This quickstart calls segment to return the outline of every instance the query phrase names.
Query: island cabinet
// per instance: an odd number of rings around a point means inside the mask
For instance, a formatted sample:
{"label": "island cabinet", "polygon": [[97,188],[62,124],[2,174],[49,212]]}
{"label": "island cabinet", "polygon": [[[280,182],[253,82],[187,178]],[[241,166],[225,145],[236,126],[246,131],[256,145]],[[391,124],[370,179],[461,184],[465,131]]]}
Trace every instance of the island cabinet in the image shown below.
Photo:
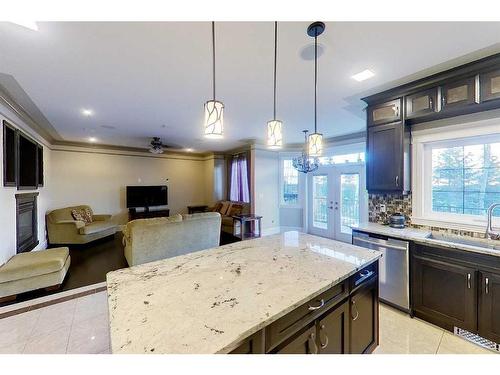
{"label": "island cabinet", "polygon": [[290,354],[343,354],[354,353],[359,354],[372,352],[378,344],[378,261],[361,270],[346,280],[332,287],[315,298],[300,306],[243,341],[230,353],[235,354],[251,353]]}
{"label": "island cabinet", "polygon": [[452,331],[457,327],[479,335],[495,342],[500,342],[500,257],[486,254],[473,253],[465,251],[443,247],[420,244],[413,244],[411,251],[411,284],[413,307],[413,315]]}

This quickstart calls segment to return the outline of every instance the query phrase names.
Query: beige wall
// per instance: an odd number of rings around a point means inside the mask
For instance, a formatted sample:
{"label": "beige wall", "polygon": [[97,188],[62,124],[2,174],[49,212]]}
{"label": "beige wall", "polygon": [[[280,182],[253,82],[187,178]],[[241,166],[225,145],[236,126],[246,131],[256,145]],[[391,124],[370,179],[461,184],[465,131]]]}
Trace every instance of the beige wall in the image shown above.
{"label": "beige wall", "polygon": [[115,215],[116,222],[125,223],[127,216],[125,189],[127,185],[154,185],[167,184],[169,188],[169,206],[171,214],[187,212],[187,204],[207,204],[208,193],[207,172],[207,161],[203,160],[178,159],[150,156],[137,156],[96,152],[80,152],[52,150],[51,187],[52,198],[50,209],[79,204],[89,204],[96,213],[109,213]]}
{"label": "beige wall", "polygon": [[[5,120],[21,130],[39,142],[44,146],[44,152],[45,186],[38,189],[39,195],[37,200],[38,206],[38,236],[40,243],[35,249],[42,249],[46,247],[45,236],[45,212],[50,203],[50,199],[49,192],[51,183],[49,175],[51,166],[50,162],[51,152],[45,145],[45,140],[36,134],[9,108],[0,103],[0,124],[2,128],[0,132],[0,156],[3,160],[3,121]],[[3,187],[3,161],[0,165],[0,265],[4,263],[11,257],[16,254],[16,233],[15,210],[15,194],[30,192],[25,190],[19,191],[14,187]]]}
{"label": "beige wall", "polygon": [[253,149],[251,153],[252,162],[252,167],[251,176],[252,180],[251,184],[254,212],[257,215],[263,216],[262,223],[263,234],[270,234],[280,232],[279,207],[279,156],[277,152],[270,151],[259,149]]}

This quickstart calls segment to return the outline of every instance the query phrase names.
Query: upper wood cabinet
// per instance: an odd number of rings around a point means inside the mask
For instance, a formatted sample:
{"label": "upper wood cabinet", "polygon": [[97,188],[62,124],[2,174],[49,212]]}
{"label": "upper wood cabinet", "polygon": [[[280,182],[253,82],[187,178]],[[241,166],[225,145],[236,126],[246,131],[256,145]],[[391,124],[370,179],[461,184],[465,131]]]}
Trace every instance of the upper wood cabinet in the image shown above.
{"label": "upper wood cabinet", "polygon": [[481,102],[489,101],[496,99],[500,99],[500,69],[495,70],[486,73],[480,74],[480,96]]}
{"label": "upper wood cabinet", "polygon": [[437,111],[438,99],[438,89],[439,88],[435,87],[406,96],[405,100],[406,102],[406,118],[414,118],[427,115]]}
{"label": "upper wood cabinet", "polygon": [[9,125],[4,120],[3,125],[3,180],[4,186],[13,187],[17,186],[17,180],[18,170],[17,166],[18,162],[18,148],[17,144],[18,140],[18,134],[15,128],[14,128]]}
{"label": "upper wood cabinet", "polygon": [[477,104],[476,95],[476,77],[472,76],[464,79],[462,79],[445,84],[441,86],[441,110],[445,111],[446,110],[467,106],[473,104]]}
{"label": "upper wood cabinet", "polygon": [[400,121],[402,117],[402,99],[396,99],[383,103],[368,107],[368,126],[387,124],[393,122]]}

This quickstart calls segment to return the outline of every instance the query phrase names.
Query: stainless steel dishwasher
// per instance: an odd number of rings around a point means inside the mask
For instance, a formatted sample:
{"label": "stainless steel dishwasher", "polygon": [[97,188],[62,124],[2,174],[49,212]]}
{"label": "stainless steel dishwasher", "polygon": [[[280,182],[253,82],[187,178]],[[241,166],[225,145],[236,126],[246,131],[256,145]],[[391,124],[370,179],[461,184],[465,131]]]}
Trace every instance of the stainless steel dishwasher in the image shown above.
{"label": "stainless steel dishwasher", "polygon": [[409,242],[391,238],[382,235],[374,234],[370,234],[353,230],[353,244],[365,248],[381,251],[383,255],[379,261],[379,292],[380,300],[400,309],[409,313],[410,308],[409,297]]}

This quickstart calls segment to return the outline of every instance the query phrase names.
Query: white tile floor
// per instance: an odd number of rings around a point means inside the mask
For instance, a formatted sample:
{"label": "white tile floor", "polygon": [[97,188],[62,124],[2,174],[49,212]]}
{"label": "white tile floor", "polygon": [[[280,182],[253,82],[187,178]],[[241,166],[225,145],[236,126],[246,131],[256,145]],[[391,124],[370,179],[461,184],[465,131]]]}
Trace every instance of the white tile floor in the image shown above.
{"label": "white tile floor", "polygon": [[[0,353],[52,353],[56,354],[67,353],[110,353],[110,347],[106,292],[100,292],[65,302],[38,309],[6,318],[0,319]],[[492,352],[481,348],[449,333],[440,328],[417,319],[412,319],[407,315],[381,304],[380,311],[380,346],[375,350],[375,354],[427,354],[434,353],[443,354],[447,353],[466,354],[487,354]]]}

